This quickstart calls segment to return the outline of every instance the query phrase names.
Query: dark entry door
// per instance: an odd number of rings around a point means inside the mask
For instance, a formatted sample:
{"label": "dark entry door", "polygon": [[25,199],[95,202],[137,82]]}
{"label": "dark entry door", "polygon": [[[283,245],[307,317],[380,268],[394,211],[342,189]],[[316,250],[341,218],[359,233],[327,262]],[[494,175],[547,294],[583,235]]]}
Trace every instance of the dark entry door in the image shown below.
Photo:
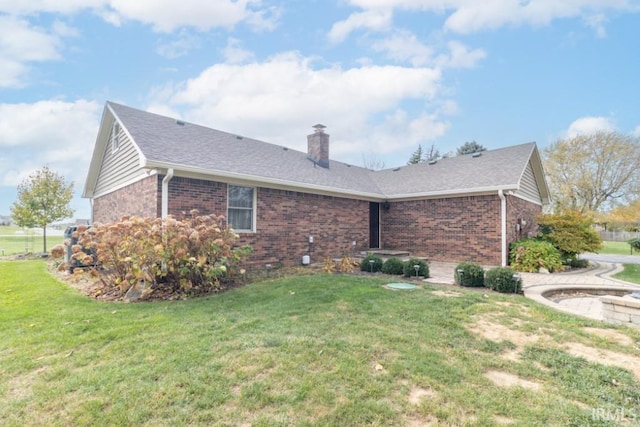
{"label": "dark entry door", "polygon": [[370,226],[369,247],[373,249],[380,249],[380,203],[374,202],[370,202],[369,222]]}

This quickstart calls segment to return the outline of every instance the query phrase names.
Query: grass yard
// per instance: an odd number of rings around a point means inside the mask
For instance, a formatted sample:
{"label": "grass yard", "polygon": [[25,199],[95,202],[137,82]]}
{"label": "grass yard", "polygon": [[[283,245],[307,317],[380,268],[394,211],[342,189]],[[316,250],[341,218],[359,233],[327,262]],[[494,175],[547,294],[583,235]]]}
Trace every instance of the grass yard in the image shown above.
{"label": "grass yard", "polygon": [[184,301],[132,304],[96,302],[50,276],[43,261],[0,262],[0,424],[7,426],[41,425],[84,426],[143,425],[236,425],[269,426],[445,425],[612,426],[640,415],[640,331],[619,328],[557,312],[521,297],[447,286],[426,285],[412,291],[392,291],[380,286],[389,281],[382,276],[320,275],[268,280],[208,297]]}
{"label": "grass yard", "polygon": [[[33,230],[24,230],[16,226],[0,226],[0,256],[28,253],[40,253],[43,249],[43,236],[34,232]],[[53,236],[49,235],[47,238],[47,251],[55,244],[62,243],[64,237],[60,236]]]}
{"label": "grass yard", "polygon": [[[601,254],[622,255],[632,255],[630,251],[630,246],[627,242],[623,242],[603,241],[604,247],[599,253]],[[632,254],[634,255],[638,254],[636,251]]]}
{"label": "grass yard", "polygon": [[629,282],[640,284],[640,264],[623,264],[624,270],[621,272],[614,275],[615,278]]}

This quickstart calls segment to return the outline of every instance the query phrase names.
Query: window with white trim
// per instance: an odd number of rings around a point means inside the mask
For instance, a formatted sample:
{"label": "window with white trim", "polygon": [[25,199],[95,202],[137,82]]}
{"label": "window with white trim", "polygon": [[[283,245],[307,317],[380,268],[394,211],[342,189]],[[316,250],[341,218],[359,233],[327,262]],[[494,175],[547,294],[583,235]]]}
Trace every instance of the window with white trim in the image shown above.
{"label": "window with white trim", "polygon": [[228,204],[227,215],[227,221],[235,231],[247,232],[251,232],[255,231],[255,197],[256,193],[254,187],[248,187],[232,185],[228,185],[228,195],[227,200]]}
{"label": "window with white trim", "polygon": [[119,140],[120,127],[119,123],[115,120],[112,126],[110,138],[111,146],[111,152],[113,153],[117,152],[120,146],[120,138]]}

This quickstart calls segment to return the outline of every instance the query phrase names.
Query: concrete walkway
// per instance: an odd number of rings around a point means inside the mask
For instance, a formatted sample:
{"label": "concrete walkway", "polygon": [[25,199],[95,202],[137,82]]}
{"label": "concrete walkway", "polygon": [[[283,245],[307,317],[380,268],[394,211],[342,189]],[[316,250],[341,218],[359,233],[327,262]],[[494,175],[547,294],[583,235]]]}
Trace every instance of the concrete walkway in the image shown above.
{"label": "concrete walkway", "polygon": [[[592,262],[592,268],[551,274],[529,273],[519,273],[523,282],[523,290],[525,296],[550,307],[573,314],[595,319],[602,320],[602,305],[595,290],[619,290],[640,291],[640,286],[612,278],[612,275],[622,270],[622,264],[606,262]],[[424,282],[443,284],[454,284],[453,275],[456,267],[456,263],[430,262],[430,278]],[[550,291],[558,292],[557,297],[546,298],[542,295]],[[568,290],[566,295],[560,294],[561,290]]]}

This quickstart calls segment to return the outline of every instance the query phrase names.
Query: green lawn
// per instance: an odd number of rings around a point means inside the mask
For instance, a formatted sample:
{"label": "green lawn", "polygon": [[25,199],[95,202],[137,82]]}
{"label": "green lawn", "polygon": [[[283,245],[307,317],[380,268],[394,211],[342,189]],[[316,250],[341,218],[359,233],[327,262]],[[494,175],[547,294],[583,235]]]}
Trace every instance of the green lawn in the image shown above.
{"label": "green lawn", "polygon": [[[359,425],[466,425],[493,426],[501,423],[532,426],[615,425],[621,410],[628,416],[640,407],[640,382],[627,368],[640,365],[640,331],[613,327],[555,311],[519,296],[497,294],[484,290],[465,290],[450,286],[421,285],[415,291],[391,291],[380,286],[389,280],[381,276],[319,275],[267,280],[208,297],[184,301],[128,304],[92,301],[49,275],[42,261],[0,262],[0,424],[6,426],[41,425],[83,426],[150,425],[354,426]],[[570,354],[567,343],[612,352],[632,360],[621,367],[607,366]],[[520,385],[497,385],[485,373],[493,377],[517,379]],[[596,335],[591,327],[613,335]]]}
{"label": "green lawn", "polygon": [[[622,255],[631,255],[630,249],[630,245],[626,242],[619,242],[603,241],[604,247],[599,253],[603,254]],[[635,252],[633,254],[637,256],[638,252]]]}
{"label": "green lawn", "polygon": [[[28,253],[38,253],[43,251],[43,236],[36,233],[32,230],[24,230],[15,226],[0,226],[0,256]],[[54,245],[62,242],[63,236],[47,236],[47,249],[49,249]]]}
{"label": "green lawn", "polygon": [[621,272],[614,275],[615,278],[629,282],[640,284],[640,264],[623,264],[624,270]]}

